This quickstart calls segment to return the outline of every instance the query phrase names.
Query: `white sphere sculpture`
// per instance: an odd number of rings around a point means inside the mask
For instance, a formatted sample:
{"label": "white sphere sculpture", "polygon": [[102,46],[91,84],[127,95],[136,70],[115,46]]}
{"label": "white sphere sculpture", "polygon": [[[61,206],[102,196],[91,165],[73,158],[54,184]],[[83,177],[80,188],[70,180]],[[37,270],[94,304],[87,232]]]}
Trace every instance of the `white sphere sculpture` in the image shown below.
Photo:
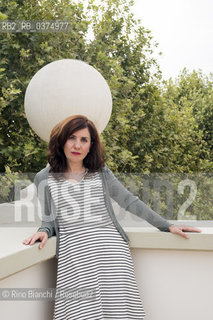
{"label": "white sphere sculpture", "polygon": [[72,59],[62,59],[47,64],[36,73],[31,80],[26,90],[24,103],[26,116],[29,123],[33,130],[44,140],[48,142],[52,128],[58,123],[69,116],[77,114],[81,114],[89,118],[96,125],[99,135],[108,124],[112,110],[112,96],[108,84],[101,74],[94,68],[83,61]]}

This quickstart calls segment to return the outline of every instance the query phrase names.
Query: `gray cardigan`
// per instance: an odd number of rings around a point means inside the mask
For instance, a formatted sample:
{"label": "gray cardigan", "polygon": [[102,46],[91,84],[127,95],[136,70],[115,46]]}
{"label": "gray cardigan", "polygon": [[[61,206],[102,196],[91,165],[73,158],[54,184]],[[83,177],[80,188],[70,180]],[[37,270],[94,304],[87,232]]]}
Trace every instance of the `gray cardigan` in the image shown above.
{"label": "gray cardigan", "polygon": [[[125,241],[129,243],[129,239],[127,235],[124,230],[118,222],[113,209],[110,198],[114,199],[121,207],[149,222],[151,224],[159,229],[159,230],[168,232],[171,225],[170,223],[155,212],[136,196],[135,196],[122,185],[105,163],[104,168],[100,171],[103,187],[106,206],[112,221],[119,232]],[[35,175],[34,182],[36,186],[37,190],[37,194],[41,205],[42,213],[42,226],[36,231],[44,231],[48,233],[48,238],[52,236],[56,235],[57,239],[56,252],[56,258],[58,258],[59,246],[59,230],[57,218],[56,210],[53,199],[52,199],[48,184],[48,178],[50,166],[44,168]]]}

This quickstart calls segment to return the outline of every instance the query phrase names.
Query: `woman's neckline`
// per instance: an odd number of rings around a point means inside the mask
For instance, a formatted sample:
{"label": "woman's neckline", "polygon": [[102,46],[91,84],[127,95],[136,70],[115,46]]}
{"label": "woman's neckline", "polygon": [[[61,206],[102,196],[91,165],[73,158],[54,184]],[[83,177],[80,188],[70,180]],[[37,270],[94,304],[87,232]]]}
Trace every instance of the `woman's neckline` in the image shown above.
{"label": "woman's neckline", "polygon": [[72,180],[72,181],[69,179],[68,179],[65,177],[62,178],[64,181],[69,183],[70,184],[74,185],[79,184],[83,181],[84,181],[85,178],[88,172],[88,171],[87,167],[85,171],[83,174],[82,178],[79,180]]}

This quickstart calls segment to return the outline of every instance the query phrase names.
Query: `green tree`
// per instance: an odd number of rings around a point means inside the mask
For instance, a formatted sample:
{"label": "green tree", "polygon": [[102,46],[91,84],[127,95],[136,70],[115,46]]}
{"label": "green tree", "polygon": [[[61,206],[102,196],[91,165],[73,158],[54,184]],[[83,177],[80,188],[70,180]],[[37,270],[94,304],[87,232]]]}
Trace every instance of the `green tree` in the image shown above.
{"label": "green tree", "polygon": [[[171,79],[165,83],[164,99],[171,105],[176,105],[177,113],[190,112],[190,117],[192,122],[194,123],[185,128],[185,132],[188,131],[189,135],[188,143],[191,150],[192,142],[195,146],[197,143],[197,148],[198,154],[193,156],[194,161],[197,157],[201,166],[196,169],[207,171],[212,171],[213,167],[213,95],[213,87],[212,74],[208,77],[203,74],[202,71],[195,72],[197,71],[189,72],[185,67],[174,83]],[[200,136],[196,138],[195,134]],[[194,128],[193,132],[189,132]]]}
{"label": "green tree", "polygon": [[[149,31],[144,29],[139,22],[135,20],[131,10],[131,6],[124,1],[101,1],[98,6],[94,0],[92,7],[94,14],[92,28],[94,38],[90,43],[87,57],[87,61],[100,71],[108,81],[113,94],[113,113],[107,128],[103,133],[103,140],[106,146],[108,164],[115,170],[121,172],[130,172],[134,171],[146,173],[153,172],[190,172],[203,170],[212,165],[203,157],[206,150],[203,134],[195,118],[193,108],[186,103],[185,108],[180,109],[177,102],[167,95],[162,87],[161,76],[157,63],[152,57],[152,37]],[[173,90],[176,90],[175,84]]]}
{"label": "green tree", "polygon": [[58,59],[67,58],[84,59],[85,51],[85,36],[88,26],[88,22],[84,14],[82,4],[78,5],[66,0],[61,2],[55,0],[43,1],[30,0],[22,1],[12,1],[6,0],[0,4],[1,19],[16,20],[68,20],[71,24],[69,32],[59,33],[41,32],[29,33],[25,32],[19,33],[0,33],[0,40],[1,45],[0,56],[0,85],[1,89],[0,106],[1,125],[0,128],[0,171],[5,172],[5,165],[8,165],[12,171],[27,172],[36,171],[46,164],[46,150],[47,144],[36,135],[29,126],[24,111],[24,96],[28,83],[36,72],[46,64]]}

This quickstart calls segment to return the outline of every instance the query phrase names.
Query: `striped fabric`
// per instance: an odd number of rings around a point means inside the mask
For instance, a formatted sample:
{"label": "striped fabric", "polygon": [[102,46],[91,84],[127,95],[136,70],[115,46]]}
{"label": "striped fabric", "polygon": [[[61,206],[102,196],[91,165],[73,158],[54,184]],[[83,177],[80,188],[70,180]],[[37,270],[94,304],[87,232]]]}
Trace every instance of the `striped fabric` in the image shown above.
{"label": "striped fabric", "polygon": [[118,319],[126,320],[129,319],[144,319],[145,314],[135,278],[133,262],[128,244],[122,237],[113,224],[105,206],[102,184],[102,182],[98,172],[93,174],[88,174],[79,182],[74,184],[64,178],[57,182],[50,174],[48,180],[48,184],[57,209],[59,228],[59,251],[56,288],[57,292],[54,308],[54,320],[91,320]]}

